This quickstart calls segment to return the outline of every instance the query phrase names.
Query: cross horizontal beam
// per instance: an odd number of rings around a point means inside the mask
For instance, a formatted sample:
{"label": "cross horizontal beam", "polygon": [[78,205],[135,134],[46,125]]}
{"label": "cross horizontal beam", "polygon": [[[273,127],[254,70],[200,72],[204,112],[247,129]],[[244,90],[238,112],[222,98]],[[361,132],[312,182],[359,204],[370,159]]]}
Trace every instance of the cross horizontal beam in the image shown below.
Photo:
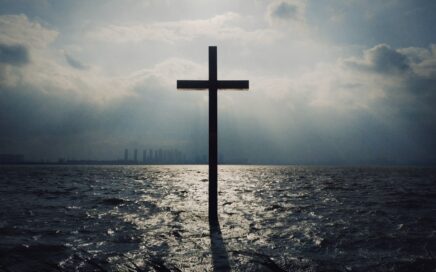
{"label": "cross horizontal beam", "polygon": [[249,86],[249,81],[247,80],[219,80],[217,83],[218,90],[219,89],[244,89],[248,90]]}
{"label": "cross horizontal beam", "polygon": [[209,89],[209,81],[207,80],[177,80],[177,89],[192,89],[196,90]]}
{"label": "cross horizontal beam", "polygon": [[[177,80],[177,89],[182,89],[201,90],[208,89],[213,86],[210,86],[210,81],[206,80]],[[224,89],[222,90],[231,89],[248,90],[249,88],[249,81],[247,80],[220,80],[215,83],[217,84],[216,85],[217,89]]]}

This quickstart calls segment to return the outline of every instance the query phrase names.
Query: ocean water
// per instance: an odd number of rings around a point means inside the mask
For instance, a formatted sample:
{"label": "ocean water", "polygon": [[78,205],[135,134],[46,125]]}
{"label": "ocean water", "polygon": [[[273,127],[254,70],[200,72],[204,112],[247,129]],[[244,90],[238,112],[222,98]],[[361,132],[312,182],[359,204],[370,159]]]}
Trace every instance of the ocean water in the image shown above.
{"label": "ocean water", "polygon": [[0,271],[218,271],[231,269],[235,271],[436,271],[436,169],[409,167],[353,167],[253,166],[223,166],[219,168],[219,207],[220,223],[211,233],[207,217],[207,166],[0,166]]}

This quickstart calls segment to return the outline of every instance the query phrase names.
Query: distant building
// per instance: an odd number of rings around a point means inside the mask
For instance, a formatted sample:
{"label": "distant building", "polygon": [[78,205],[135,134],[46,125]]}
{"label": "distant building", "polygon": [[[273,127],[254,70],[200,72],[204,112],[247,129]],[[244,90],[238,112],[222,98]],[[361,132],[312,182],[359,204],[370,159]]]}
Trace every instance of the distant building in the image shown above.
{"label": "distant building", "polygon": [[162,149],[159,149],[158,152],[158,163],[162,163],[163,159],[163,153]]}
{"label": "distant building", "polygon": [[[172,164],[189,163],[187,162],[196,163],[207,163],[207,158],[205,155],[196,157],[191,159],[186,157],[185,154],[176,148],[157,148],[141,149],[136,148],[131,150],[133,154],[129,156],[129,150],[126,148],[124,151],[124,160],[120,163],[127,164]],[[140,157],[141,153],[138,154],[138,150],[140,153],[142,149],[142,158]]]}
{"label": "distant building", "polygon": [[163,150],[162,157],[163,155],[162,160],[163,163],[168,163],[169,157],[169,151],[167,150]]}
{"label": "distant building", "polygon": [[8,164],[23,163],[24,161],[24,155],[20,154],[0,154],[0,164]]}
{"label": "distant building", "polygon": [[149,163],[153,163],[153,149],[149,149],[149,153],[148,160]]}

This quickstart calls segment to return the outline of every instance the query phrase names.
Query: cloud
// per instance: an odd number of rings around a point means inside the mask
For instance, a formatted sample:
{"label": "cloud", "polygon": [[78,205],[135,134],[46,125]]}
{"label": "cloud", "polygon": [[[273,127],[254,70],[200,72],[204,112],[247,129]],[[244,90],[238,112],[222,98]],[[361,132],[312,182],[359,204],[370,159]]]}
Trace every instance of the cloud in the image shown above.
{"label": "cloud", "polygon": [[363,59],[350,60],[346,62],[353,67],[363,69],[377,73],[385,74],[400,73],[404,73],[410,70],[410,65],[409,60],[407,56],[385,44],[380,44],[365,51]]}
{"label": "cloud", "polygon": [[411,63],[412,68],[415,73],[421,77],[426,78],[436,78],[436,45],[432,44],[429,49],[425,48],[420,48],[414,47],[399,49],[398,52],[399,52],[407,57]]}
{"label": "cloud", "polygon": [[86,36],[90,39],[108,42],[127,43],[132,42],[157,41],[171,43],[182,41],[190,41],[197,38],[203,37],[212,38],[215,40],[235,40],[249,42],[270,43],[280,36],[278,32],[270,29],[261,29],[247,30],[237,25],[244,20],[239,14],[230,12],[207,19],[174,21],[145,24],[117,25],[109,25],[95,28],[89,31]]}
{"label": "cloud", "polygon": [[78,60],[72,57],[70,54],[66,53],[64,55],[67,62],[71,67],[81,70],[86,70],[90,67],[88,65],[84,64]]}
{"label": "cloud", "polygon": [[2,63],[14,65],[22,65],[28,63],[29,61],[28,51],[27,48],[22,45],[12,45],[0,44],[0,63]]}
{"label": "cloud", "polygon": [[[59,61],[58,51],[54,50],[50,47],[59,33],[30,20],[24,15],[2,15],[0,18],[0,39],[1,43],[0,80],[0,90],[5,89],[27,90],[31,90],[36,93],[39,92],[47,96],[51,95],[56,96],[76,97],[94,103],[101,104],[115,97],[126,95],[128,91],[121,85],[125,85],[125,81],[115,78],[110,78],[101,73],[99,70],[91,70],[86,73],[81,73],[86,66],[73,58],[69,55],[65,56],[67,60],[68,66]],[[11,64],[27,64],[20,67],[11,67]]]}
{"label": "cloud", "polygon": [[342,62],[345,69],[352,68],[351,72],[354,76],[354,80],[360,79],[361,84],[368,85],[367,89],[378,89],[384,105],[384,109],[388,109],[399,114],[408,114],[402,116],[412,122],[418,122],[420,121],[410,119],[411,115],[414,118],[431,120],[432,122],[436,122],[436,111],[433,106],[436,101],[436,52],[434,44],[427,48],[420,48],[416,47],[395,49],[385,44],[379,44],[365,51],[362,58],[347,59]]}
{"label": "cloud", "polygon": [[274,17],[286,20],[293,20],[297,19],[298,9],[299,8],[295,5],[290,3],[285,2],[281,2],[271,9],[271,16]]}
{"label": "cloud", "polygon": [[[380,44],[363,51],[363,56],[359,57],[340,59],[335,63],[319,65],[313,70],[300,76],[295,80],[288,80],[288,88],[299,89],[306,89],[311,96],[307,101],[313,105],[331,107],[337,109],[357,110],[362,109],[376,113],[381,113],[386,107],[401,113],[401,108],[394,109],[398,106],[411,108],[416,107],[415,111],[420,111],[423,104],[431,104],[436,102],[436,88],[434,84],[436,80],[436,53],[432,44],[429,48],[403,48],[395,49],[385,44]],[[378,108],[383,101],[384,108]],[[431,114],[436,114],[436,110]]]}
{"label": "cloud", "polygon": [[305,13],[305,1],[300,1],[296,0],[292,1],[289,0],[285,1],[276,1],[271,3],[267,8],[267,18],[271,25],[278,24],[299,24],[305,21],[305,17],[304,19]]}
{"label": "cloud", "polygon": [[36,22],[29,21],[26,15],[20,14],[22,15],[0,15],[0,43],[5,44],[11,45],[20,44],[29,48],[37,49],[38,48],[46,48],[48,44],[52,43],[58,35],[57,31],[47,28]]}

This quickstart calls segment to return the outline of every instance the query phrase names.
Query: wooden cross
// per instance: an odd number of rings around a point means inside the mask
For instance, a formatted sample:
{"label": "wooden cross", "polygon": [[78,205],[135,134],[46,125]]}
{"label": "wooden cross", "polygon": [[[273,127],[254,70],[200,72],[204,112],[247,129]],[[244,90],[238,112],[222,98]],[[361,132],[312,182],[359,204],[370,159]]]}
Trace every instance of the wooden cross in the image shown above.
{"label": "wooden cross", "polygon": [[218,161],[217,130],[217,89],[249,89],[249,80],[217,80],[217,46],[209,46],[209,80],[177,80],[177,89],[203,90],[208,88],[209,92],[209,222],[218,222],[217,201],[217,165]]}

